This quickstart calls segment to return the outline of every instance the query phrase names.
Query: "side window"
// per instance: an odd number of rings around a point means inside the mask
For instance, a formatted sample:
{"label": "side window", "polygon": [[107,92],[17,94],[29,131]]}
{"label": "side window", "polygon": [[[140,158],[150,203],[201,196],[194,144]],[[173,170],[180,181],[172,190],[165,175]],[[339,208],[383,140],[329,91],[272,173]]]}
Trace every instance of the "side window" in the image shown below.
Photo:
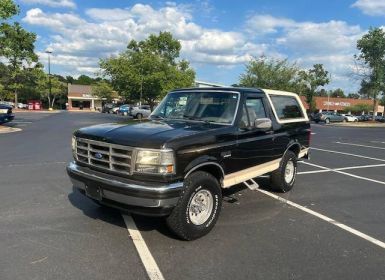
{"label": "side window", "polygon": [[279,119],[284,120],[299,118],[303,118],[304,117],[301,109],[296,98],[292,96],[291,96],[270,95],[270,97],[276,112]]}
{"label": "side window", "polygon": [[255,119],[264,118],[266,118],[266,114],[264,106],[261,98],[254,97],[250,96],[248,96],[245,103],[242,106],[242,116],[240,126],[242,128],[249,127],[253,126]]}

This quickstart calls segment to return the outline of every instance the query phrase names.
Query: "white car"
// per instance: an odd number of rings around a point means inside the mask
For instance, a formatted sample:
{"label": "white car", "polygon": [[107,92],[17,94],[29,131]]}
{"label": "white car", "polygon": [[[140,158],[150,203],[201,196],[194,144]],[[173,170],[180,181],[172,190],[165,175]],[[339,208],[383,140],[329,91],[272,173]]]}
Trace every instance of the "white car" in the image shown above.
{"label": "white car", "polygon": [[140,106],[135,106],[130,109],[130,115],[135,118],[138,119],[147,118],[149,117],[151,113],[150,106],[148,105],[142,105]]}
{"label": "white car", "polygon": [[358,118],[355,116],[348,114],[341,114],[346,118],[344,119],[348,122],[358,122]]}

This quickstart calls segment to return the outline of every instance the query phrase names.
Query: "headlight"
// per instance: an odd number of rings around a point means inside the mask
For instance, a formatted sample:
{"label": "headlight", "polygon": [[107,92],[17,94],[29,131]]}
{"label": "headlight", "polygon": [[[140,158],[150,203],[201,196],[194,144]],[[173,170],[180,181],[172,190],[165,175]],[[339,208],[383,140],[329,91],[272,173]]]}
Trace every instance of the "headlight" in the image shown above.
{"label": "headlight", "polygon": [[135,171],[139,173],[167,174],[171,174],[174,173],[174,155],[172,151],[158,151],[142,150],[138,150],[136,157],[135,167]]}

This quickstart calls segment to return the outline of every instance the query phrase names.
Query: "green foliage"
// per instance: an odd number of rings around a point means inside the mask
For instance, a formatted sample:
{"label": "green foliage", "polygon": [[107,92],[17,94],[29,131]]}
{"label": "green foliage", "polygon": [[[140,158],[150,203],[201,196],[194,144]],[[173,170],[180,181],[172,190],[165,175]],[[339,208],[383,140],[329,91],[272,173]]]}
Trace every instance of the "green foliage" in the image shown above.
{"label": "green foliage", "polygon": [[98,82],[92,86],[92,94],[102,99],[106,99],[108,101],[106,102],[111,102],[113,98],[117,98],[118,97],[116,93],[114,91],[112,87],[108,82],[104,81],[100,81]]}
{"label": "green foliage", "polygon": [[364,34],[362,38],[357,41],[357,48],[360,52],[360,54],[355,56],[356,60],[363,62],[370,69],[370,74],[365,77],[364,78],[361,83],[361,88],[360,93],[368,97],[373,98],[373,111],[375,111],[376,104],[378,97],[380,93],[384,94],[385,90],[385,31],[381,28],[370,28],[369,33]]}
{"label": "green foliage", "polygon": [[346,97],[343,90],[340,88],[333,90],[330,91],[330,97],[337,97],[344,98]]}
{"label": "green foliage", "polygon": [[343,110],[346,112],[350,112],[349,111],[353,113],[354,114],[361,114],[363,112],[369,113],[372,109],[371,105],[367,104],[360,103],[362,104],[358,104],[351,106],[347,107]]}
{"label": "green foliage", "polygon": [[[66,83],[61,82],[58,77],[52,76],[51,74],[51,77],[47,74],[42,71],[40,71],[37,75],[37,89],[38,89],[40,93],[40,97],[48,100],[48,104],[49,108],[53,108],[56,100],[61,97],[67,93],[67,88]],[[50,87],[51,89],[51,95],[50,92]]]}
{"label": "green foliage", "polygon": [[19,7],[11,0],[1,0],[0,5],[0,19],[5,20],[19,13]]}
{"label": "green foliage", "polygon": [[310,111],[315,111],[316,109],[314,103],[313,98],[316,94],[318,88],[327,84],[330,82],[329,77],[328,71],[324,69],[322,64],[315,64],[312,69],[305,71],[303,70],[299,72],[299,84],[306,96],[306,101],[309,105]]}
{"label": "green foliage", "polygon": [[130,102],[134,100],[139,100],[141,96],[150,106],[154,105],[155,101],[160,99],[169,91],[175,88],[192,86],[195,78],[195,73],[190,67],[188,62],[184,60],[177,61],[181,47],[180,42],[174,39],[170,32],[160,32],[158,36],[152,34],[145,40],[138,42],[134,40],[130,41],[126,50],[115,57],[100,60],[100,65],[103,75],[110,78],[113,88]]}
{"label": "green foliage", "polygon": [[358,99],[360,98],[360,94],[356,93],[349,93],[347,97],[347,98]]}
{"label": "green foliage", "polygon": [[290,64],[287,60],[271,59],[264,57],[259,58],[251,60],[246,66],[246,73],[241,74],[239,84],[240,86],[245,87],[264,88],[288,91],[295,91],[297,88],[297,82],[298,74],[299,70],[295,64]]}
{"label": "green foliage", "polygon": [[80,75],[76,81],[74,81],[74,84],[87,85],[93,85],[91,84],[95,83],[94,79],[86,75]]}

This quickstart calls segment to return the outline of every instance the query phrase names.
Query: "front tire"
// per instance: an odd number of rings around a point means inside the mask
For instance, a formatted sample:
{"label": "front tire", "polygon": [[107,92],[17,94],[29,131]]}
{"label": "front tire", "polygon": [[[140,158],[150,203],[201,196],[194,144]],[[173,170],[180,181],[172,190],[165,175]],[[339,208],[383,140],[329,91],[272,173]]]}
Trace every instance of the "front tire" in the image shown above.
{"label": "front tire", "polygon": [[166,221],[169,228],[179,237],[184,240],[193,240],[201,237],[209,233],[214,226],[219,216],[221,210],[222,200],[222,195],[220,185],[217,179],[209,173],[201,171],[197,171],[189,175],[184,182],[185,188],[176,207],[173,210],[171,214]]}
{"label": "front tire", "polygon": [[325,121],[326,124],[329,124],[330,123],[330,119],[328,118],[326,118]]}
{"label": "front tire", "polygon": [[136,115],[136,119],[141,120],[143,117],[144,116],[140,113],[139,113],[137,114]]}
{"label": "front tire", "polygon": [[280,166],[277,170],[273,171],[270,177],[270,183],[272,191],[283,192],[288,192],[293,188],[295,181],[297,170],[297,157],[295,153],[291,151],[287,151],[281,161]]}

